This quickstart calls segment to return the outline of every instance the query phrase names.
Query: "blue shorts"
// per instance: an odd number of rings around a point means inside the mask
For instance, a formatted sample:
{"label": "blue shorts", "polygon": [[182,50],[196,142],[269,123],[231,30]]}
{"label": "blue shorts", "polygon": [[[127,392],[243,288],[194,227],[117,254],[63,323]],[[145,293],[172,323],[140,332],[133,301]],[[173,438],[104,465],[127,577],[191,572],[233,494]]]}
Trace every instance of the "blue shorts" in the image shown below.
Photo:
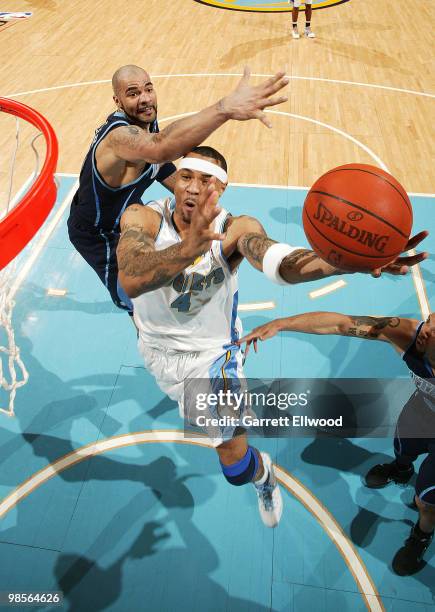
{"label": "blue shorts", "polygon": [[[416,493],[422,502],[435,506],[435,412],[429,408],[420,392],[416,391],[404,406],[398,420],[394,442],[394,448],[396,457],[407,462],[414,462],[419,455],[427,454],[419,469],[416,484]],[[432,437],[421,437],[421,431],[430,433]]]}
{"label": "blue shorts", "polygon": [[85,260],[94,270],[108,291],[114,304],[119,308],[128,311],[130,315],[133,311],[133,304],[118,283],[118,267],[116,253],[116,249],[119,241],[120,233],[112,231],[105,232],[84,226],[74,221],[70,217],[67,224],[70,241],[76,249]]}

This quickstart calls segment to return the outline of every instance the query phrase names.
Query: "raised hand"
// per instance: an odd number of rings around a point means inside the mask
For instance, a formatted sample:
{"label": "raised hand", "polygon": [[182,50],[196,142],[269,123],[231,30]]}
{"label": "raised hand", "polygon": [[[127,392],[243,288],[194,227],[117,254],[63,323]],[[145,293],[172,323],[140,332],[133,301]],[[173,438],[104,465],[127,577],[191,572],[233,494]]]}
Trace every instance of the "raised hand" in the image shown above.
{"label": "raised hand", "polygon": [[218,205],[219,194],[217,190],[214,177],[211,177],[204,197],[199,199],[192,214],[188,237],[184,240],[186,248],[193,258],[197,257],[207,252],[211,247],[212,241],[217,240],[223,240],[226,234],[215,233],[214,228],[214,221],[221,211],[221,209]]}
{"label": "raised hand", "polygon": [[[393,262],[381,268],[375,269],[370,273],[375,277],[380,277],[382,273],[386,273],[394,275],[405,275],[408,271],[410,267],[419,263],[428,257],[428,252],[423,252],[406,256],[397,257]],[[412,250],[428,236],[428,231],[422,231],[409,240],[404,250],[406,252]]]}
{"label": "raised hand", "polygon": [[230,94],[221,100],[219,104],[231,119],[242,121],[253,119],[258,119],[266,126],[270,128],[272,127],[270,122],[263,111],[267,107],[274,106],[285,102],[288,98],[284,96],[275,96],[275,94],[285,87],[289,81],[284,72],[279,72],[258,85],[254,86],[249,83],[251,72],[249,68],[245,67],[243,76],[235,90]]}

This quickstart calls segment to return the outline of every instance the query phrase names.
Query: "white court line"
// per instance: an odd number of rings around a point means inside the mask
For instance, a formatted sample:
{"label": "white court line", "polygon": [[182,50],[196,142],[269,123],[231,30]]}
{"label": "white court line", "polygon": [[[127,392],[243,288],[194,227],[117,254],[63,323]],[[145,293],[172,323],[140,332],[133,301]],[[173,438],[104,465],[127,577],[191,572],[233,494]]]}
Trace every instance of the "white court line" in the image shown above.
{"label": "white court line", "polygon": [[[256,188],[265,189],[275,189],[298,190],[304,190],[309,191],[310,187],[308,186],[303,186],[279,185],[256,184],[250,183],[236,183],[230,182],[229,185],[236,187]],[[412,192],[407,192],[410,197],[414,196],[431,198],[435,198],[435,194],[428,193]],[[73,178],[78,178],[80,174],[76,173],[63,173],[57,172],[56,176],[62,177]],[[161,122],[163,122],[167,119],[163,118],[158,120]]]}
{"label": "white court line", "polygon": [[79,173],[65,173],[57,172],[56,171],[55,176],[69,178],[79,178]]}
{"label": "white court line", "polygon": [[[310,77],[291,75],[287,75],[290,80],[314,81],[328,83],[340,84],[378,89],[388,91],[403,93],[432,98],[435,98],[435,94],[419,91],[383,85],[334,79],[330,79],[319,77]],[[108,79],[100,80],[71,83],[67,84],[7,94],[5,97],[16,97],[38,93],[85,86],[103,84],[107,84],[112,81]],[[243,77],[242,73],[177,73],[173,74],[152,75],[152,79],[163,78],[184,78],[225,77]],[[252,73],[252,77],[268,78],[274,75],[266,74]]]}
{"label": "white court line", "polygon": [[[0,504],[0,518],[4,517],[11,509],[40,486],[61,472],[86,459],[119,448],[146,443],[183,443],[208,447],[212,447],[211,442],[203,436],[187,438],[182,430],[164,430],[162,431],[145,431],[115,436],[97,441],[77,449],[51,463],[44,468],[35,473],[4,498]],[[383,612],[383,607],[376,589],[366,568],[353,545],[348,539],[339,524],[311,491],[280,466],[276,466],[276,474],[278,479],[305,507],[316,519],[337,548],[347,564],[370,611],[375,612]]]}
{"label": "white court line", "polygon": [[64,200],[48,224],[43,226],[43,232],[41,229],[38,235],[38,239],[28,258],[18,273],[12,285],[8,295],[8,300],[12,300],[23,281],[26,277],[40,253],[45,246],[50,237],[60,220],[67,206],[69,205],[78,185],[78,180],[76,180],[66,196]]}
{"label": "white court line", "polygon": [[[311,187],[307,186],[302,186],[278,185],[257,184],[249,183],[234,183],[230,182],[229,184],[230,186],[252,188],[269,189],[276,189],[299,190],[304,190],[309,191]],[[418,197],[435,198],[435,194],[429,193],[411,192],[407,192],[408,196],[412,197],[414,196]],[[70,176],[79,176],[77,175],[67,175]]]}
{"label": "white court line", "polygon": [[337,290],[346,286],[347,283],[341,279],[337,281],[329,284],[321,288],[309,292],[309,298],[314,299],[321,297]]}
{"label": "white court line", "polygon": [[268,301],[266,302],[262,302],[239,304],[237,311],[245,311],[264,310],[268,310],[273,309],[277,306],[276,305],[273,301]]}
{"label": "white court line", "polygon": [[[278,111],[266,110],[265,113],[289,117],[290,117],[318,125],[330,130],[349,140],[368,154],[378,165],[380,167],[386,171],[388,171],[386,164],[367,146],[349,134],[331,125],[313,118],[283,111]],[[196,111],[183,113],[161,119],[159,119],[159,124],[168,121],[174,121],[189,116],[194,115]]]}

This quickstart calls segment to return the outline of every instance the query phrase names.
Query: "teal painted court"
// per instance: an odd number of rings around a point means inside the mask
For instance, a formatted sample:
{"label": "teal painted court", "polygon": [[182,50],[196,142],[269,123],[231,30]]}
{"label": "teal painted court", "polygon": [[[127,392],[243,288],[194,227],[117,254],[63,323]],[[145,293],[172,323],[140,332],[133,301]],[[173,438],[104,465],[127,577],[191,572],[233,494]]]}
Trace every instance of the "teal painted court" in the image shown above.
{"label": "teal painted court", "polygon": [[[57,472],[4,513],[0,526],[0,583],[15,591],[64,591],[63,610],[165,611],[292,612],[311,608],[317,612],[368,609],[352,571],[321,523],[288,489],[282,487],[285,507],[282,521],[276,530],[267,530],[259,519],[255,494],[251,487],[230,487],[222,477],[215,452],[197,445],[155,441],[147,443],[120,445]],[[30,375],[29,383],[17,391],[15,419],[1,415],[0,446],[1,451],[0,488],[2,501],[41,469],[86,445],[138,432],[182,429],[177,406],[163,395],[143,366],[136,347],[136,333],[127,315],[114,307],[101,282],[69,243],[66,228],[67,209],[17,292],[14,319],[16,340]],[[370,467],[393,456],[392,439],[325,439],[294,438],[255,440],[256,444],[302,484],[334,518],[361,560],[387,611],[435,612],[435,549],[429,549],[424,569],[412,577],[400,578],[391,571],[391,560],[417,516],[407,505],[413,497],[412,486],[368,490],[361,479]],[[309,293],[328,284],[330,279],[284,288],[274,285],[244,262],[239,273],[239,304],[274,302],[274,309],[239,312],[246,331],[275,317],[315,310],[422,318],[412,277],[374,279],[365,275],[343,275],[346,286],[314,300]],[[262,344],[258,356],[252,352],[245,365],[246,376],[264,378],[408,377],[408,370],[388,344],[336,337],[287,334]],[[260,219],[272,239],[297,245],[307,245],[300,220],[306,189],[229,186],[220,203],[234,214],[249,213]],[[431,197],[413,196],[414,230],[435,231]],[[434,300],[435,260],[433,255],[420,266],[430,304]],[[77,178],[61,176],[55,215]],[[40,233],[19,257],[18,270],[37,247]],[[167,195],[160,185],[147,191],[147,200]],[[48,288],[67,290],[64,296],[48,295]]]}

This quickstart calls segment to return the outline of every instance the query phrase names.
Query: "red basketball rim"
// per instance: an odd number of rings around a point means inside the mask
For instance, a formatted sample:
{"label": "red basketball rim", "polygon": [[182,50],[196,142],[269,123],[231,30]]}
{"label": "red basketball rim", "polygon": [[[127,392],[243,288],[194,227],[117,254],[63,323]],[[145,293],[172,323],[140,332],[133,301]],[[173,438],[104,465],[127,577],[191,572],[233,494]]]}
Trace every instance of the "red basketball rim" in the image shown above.
{"label": "red basketball rim", "polygon": [[0,270],[16,257],[28,243],[43,224],[55,203],[57,190],[54,178],[58,157],[58,143],[54,130],[48,121],[37,111],[28,106],[16,101],[0,97],[0,110],[24,119],[32,124],[43,133],[46,143],[46,157],[40,173],[35,181],[21,200],[7,215],[0,223]]}

